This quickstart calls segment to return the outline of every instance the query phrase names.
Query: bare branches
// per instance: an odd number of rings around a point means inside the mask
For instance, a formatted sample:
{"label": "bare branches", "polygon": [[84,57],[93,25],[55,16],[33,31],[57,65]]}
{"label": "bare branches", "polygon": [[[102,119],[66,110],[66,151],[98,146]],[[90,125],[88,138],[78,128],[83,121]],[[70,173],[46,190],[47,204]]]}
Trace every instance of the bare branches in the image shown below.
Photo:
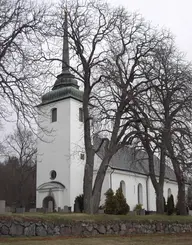
{"label": "bare branches", "polygon": [[[95,212],[99,204],[102,183],[111,157],[117,152],[119,148],[135,142],[144,147],[148,154],[150,174],[153,183],[161,206],[159,210],[163,213],[163,187],[165,172],[165,159],[178,153],[179,157],[184,151],[184,145],[190,142],[191,136],[190,132],[191,100],[191,67],[184,60],[175,47],[171,34],[165,30],[158,30],[145,21],[139,14],[128,13],[124,8],[113,8],[101,1],[79,1],[67,1],[68,30],[69,41],[73,59],[70,68],[79,80],[83,83],[84,89],[83,103],[84,121],[84,137],[86,156],[84,182],[85,208],[86,212]],[[58,16],[58,9],[54,16],[55,20],[52,24],[50,30],[55,39],[63,36],[63,13]],[[98,152],[100,148],[104,148],[104,155],[94,183],[93,178],[94,155]],[[154,157],[157,153],[160,157],[159,179],[156,178],[154,168]],[[101,138],[101,145],[95,150],[93,140],[95,135]],[[43,57],[48,60],[60,60],[56,57]],[[166,146],[168,137],[172,140],[170,144]],[[182,119],[185,115],[186,121],[182,124]],[[190,155],[186,147],[186,156]],[[66,6],[62,4],[62,12]],[[171,147],[170,154],[167,147]]]}
{"label": "bare branches", "polygon": [[[30,124],[31,119],[35,119],[35,105],[39,99],[44,85],[40,80],[47,72],[47,70],[41,61],[43,48],[43,44],[46,40],[46,35],[47,29],[45,25],[47,14],[47,7],[44,5],[38,5],[31,1],[15,0],[10,1],[4,0],[0,0],[0,13],[1,11],[0,20],[0,105],[4,106],[3,102],[5,101],[12,106],[12,109],[14,109],[19,120],[25,119]],[[1,118],[9,115],[2,109],[0,113]]]}
{"label": "bare branches", "polygon": [[9,156],[13,156],[17,158],[19,162],[19,168],[25,168],[25,166],[29,167],[34,168],[36,163],[36,156],[37,152],[36,145],[36,140],[33,134],[30,130],[25,127],[19,125],[15,131],[14,132],[14,133],[8,136],[5,142],[6,144],[6,154]]}
{"label": "bare branches", "polygon": [[[135,104],[136,109],[150,124],[147,125],[147,129],[150,135],[155,132],[158,137],[154,138],[153,143],[163,155],[170,158],[173,166],[178,183],[179,190],[179,205],[181,214],[185,214],[186,210],[185,208],[184,187],[185,183],[183,170],[188,166],[189,168],[189,160],[187,159],[190,155],[189,152],[189,148],[191,148],[191,125],[190,121],[191,113],[191,104],[192,100],[191,93],[191,80],[192,76],[191,69],[191,65],[184,61],[183,55],[178,52],[174,45],[174,41],[170,38],[158,44],[155,49],[150,51],[150,57],[143,59],[140,65],[146,80],[146,86],[149,90],[142,92],[142,99],[138,98]],[[163,162],[161,160],[161,168],[165,170]],[[163,172],[159,171],[162,175],[162,182],[163,180]],[[142,143],[145,147],[146,140]]]}

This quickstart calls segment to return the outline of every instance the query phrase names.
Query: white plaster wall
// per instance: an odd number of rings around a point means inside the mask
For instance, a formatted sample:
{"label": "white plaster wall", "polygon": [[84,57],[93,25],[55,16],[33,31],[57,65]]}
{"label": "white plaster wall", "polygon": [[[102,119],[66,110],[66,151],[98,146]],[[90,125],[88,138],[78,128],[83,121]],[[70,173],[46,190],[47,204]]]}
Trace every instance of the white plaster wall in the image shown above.
{"label": "white plaster wall", "polygon": [[[108,169],[103,185],[101,195],[101,203],[102,205],[105,201],[105,192],[110,188],[112,188],[114,192],[120,187],[120,182],[123,181],[125,182],[125,187],[126,195],[125,195],[127,202],[130,206],[130,210],[133,210],[136,205],[137,203],[138,205],[138,185],[142,183],[143,193],[143,197],[142,195],[143,203],[143,208],[147,210],[147,191],[146,187],[148,183],[148,210],[152,211],[156,211],[156,194],[150,179],[147,182],[147,176],[143,175],[136,174],[129,172],[122,171],[116,170],[112,173]],[[171,188],[172,193],[174,197],[175,205],[177,201],[177,191],[178,193],[177,183],[172,181],[167,181],[166,179],[164,187],[164,195],[167,200],[167,196],[168,188]],[[96,175],[96,171],[95,170],[94,176]],[[111,178],[110,177],[111,174]]]}
{"label": "white plaster wall", "polygon": [[176,182],[165,180],[164,187],[164,195],[166,202],[167,200],[168,194],[168,190],[170,187],[171,191],[172,196],[173,194],[175,206],[177,204],[178,188],[178,186]]}
{"label": "white plaster wall", "polygon": [[[55,180],[63,184],[66,188],[66,192],[65,199],[63,205],[70,205],[69,187],[70,183],[70,122],[70,99],[63,100],[40,107],[41,113],[39,116],[39,121],[40,127],[49,131],[48,135],[39,129],[39,135],[42,140],[38,139],[37,146],[38,150],[37,163],[37,187],[44,183],[51,181],[50,176],[50,171],[54,169],[57,173],[57,176]],[[51,120],[51,108],[57,108],[57,121],[52,123]],[[41,207],[42,203],[39,198],[37,192],[37,207]]]}
{"label": "white plaster wall", "polygon": [[36,198],[36,207],[38,208],[42,208],[43,204],[43,200],[46,196],[47,198],[48,192],[37,192],[36,195],[37,193]]}
{"label": "white plaster wall", "polygon": [[70,101],[70,116],[71,114],[70,121],[70,152],[71,156],[70,169],[70,205],[73,211],[74,205],[74,201],[76,197],[77,196],[83,193],[83,181],[84,171],[85,159],[83,160],[80,159],[80,155],[81,153],[85,154],[84,145],[83,123],[79,121],[79,110],[82,106],[82,102],[72,99]]}
{"label": "white plaster wall", "polygon": [[[164,196],[167,203],[168,191],[169,187],[171,190],[171,192],[174,198],[174,202],[175,204],[177,203],[178,187],[176,182],[172,181],[166,179],[164,183]],[[149,210],[152,211],[156,211],[156,196],[154,188],[152,184],[151,180],[149,180]]]}
{"label": "white plaster wall", "polygon": [[110,176],[111,172],[109,171],[107,171],[106,175],[103,182],[102,191],[101,193],[103,193],[103,195],[101,195],[101,204],[104,204],[105,200],[105,195],[104,195],[110,187]]}
{"label": "white plaster wall", "polygon": [[155,190],[150,179],[149,178],[148,185],[148,199],[149,201],[148,206],[149,204],[148,209],[150,211],[156,211],[156,197]]}
{"label": "white plaster wall", "polygon": [[[85,160],[80,160],[80,153],[84,153],[83,123],[79,121],[79,108],[82,107],[82,103],[73,99],[67,99],[43,106],[40,108],[43,114],[39,115],[39,122],[41,127],[49,131],[49,136],[39,130],[39,135],[43,140],[38,139],[37,145],[38,149],[37,164],[37,188],[42,184],[50,181],[50,171],[54,169],[57,173],[57,176],[55,180],[63,184],[66,188],[63,192],[55,196],[57,205],[62,208],[65,205],[71,206],[73,211],[74,201],[75,197],[83,192],[83,181]],[[125,182],[126,188],[126,199],[132,211],[138,201],[138,184],[141,183],[143,188],[143,207],[147,210],[146,187],[147,176],[132,173],[128,172],[115,170],[111,175],[110,169],[109,169],[104,180],[101,198],[101,204],[103,204],[105,199],[104,193],[111,187],[115,191],[118,189],[122,180]],[[156,210],[155,192],[150,179],[148,183],[149,193],[149,210]],[[176,204],[177,198],[177,185],[175,182],[165,181],[164,192],[165,199],[167,196],[168,189],[170,187]],[[36,205],[38,208],[42,207],[42,201],[48,194],[37,192],[37,196]],[[52,123],[51,120],[51,108],[57,108],[57,121]],[[102,160],[96,155],[94,165],[94,169],[97,170]],[[110,183],[110,175],[112,180]]]}
{"label": "white plaster wall", "polygon": [[125,191],[126,195],[125,195],[128,205],[129,203],[130,209],[131,210],[133,210],[136,205],[137,203],[138,205],[138,184],[142,184],[143,190],[143,208],[147,209],[146,190],[146,176],[144,176],[126,172],[116,170],[112,175],[112,188],[115,192],[120,186],[120,182],[123,181],[125,182]]}

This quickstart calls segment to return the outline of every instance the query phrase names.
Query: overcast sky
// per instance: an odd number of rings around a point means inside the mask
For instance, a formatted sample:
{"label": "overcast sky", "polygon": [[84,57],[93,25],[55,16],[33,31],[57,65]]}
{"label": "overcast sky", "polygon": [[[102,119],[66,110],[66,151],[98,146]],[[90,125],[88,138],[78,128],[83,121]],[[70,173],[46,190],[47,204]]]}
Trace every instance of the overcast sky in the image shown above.
{"label": "overcast sky", "polygon": [[154,25],[158,25],[162,27],[165,27],[171,31],[175,35],[177,44],[178,47],[187,54],[187,58],[192,61],[192,0],[159,0],[161,1],[155,0],[109,0],[110,3],[117,5],[121,5],[125,6],[128,10],[133,11],[137,11],[141,13],[145,19],[151,21]]}
{"label": "overcast sky", "polygon": [[[163,0],[159,1],[155,0],[108,0],[108,2],[114,5],[122,5],[126,7],[130,11],[136,11],[142,14],[145,19],[151,21],[154,25],[158,25],[161,27],[165,27],[171,31],[175,36],[177,45],[180,49],[186,53],[188,59],[192,61],[192,49],[191,45],[192,35],[192,0]],[[6,129],[11,129],[10,125],[6,123]],[[0,128],[0,135],[3,133]],[[53,1],[59,1],[55,0]]]}

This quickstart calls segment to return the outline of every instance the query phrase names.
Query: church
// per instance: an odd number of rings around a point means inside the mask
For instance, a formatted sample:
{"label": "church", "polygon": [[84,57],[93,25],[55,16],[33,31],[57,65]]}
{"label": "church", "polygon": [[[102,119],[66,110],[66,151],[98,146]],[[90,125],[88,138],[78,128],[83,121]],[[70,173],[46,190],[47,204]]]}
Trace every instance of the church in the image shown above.
{"label": "church", "polygon": [[[85,158],[83,135],[83,122],[82,105],[83,91],[80,90],[74,75],[69,71],[69,49],[67,31],[67,22],[65,18],[65,29],[63,41],[63,54],[62,73],[58,75],[51,91],[43,95],[40,105],[38,105],[39,115],[38,121],[39,129],[39,138],[37,144],[37,169],[36,192],[36,208],[48,208],[48,203],[51,201],[55,210],[62,209],[67,205],[72,212],[74,209],[74,201],[77,196],[83,193],[83,181]],[[113,156],[110,162],[103,184],[101,198],[101,204],[103,204],[105,199],[104,193],[111,187],[115,192],[121,186],[131,210],[138,204],[141,204],[145,210],[156,211],[156,195],[149,176],[148,162],[146,152],[129,147],[124,147]],[[176,203],[178,190],[175,175],[172,169],[167,166],[164,187],[164,195],[166,199],[169,195],[173,194]],[[95,176],[102,159],[102,153],[100,150],[95,157],[94,176]],[[159,160],[156,156],[155,160],[156,164],[155,170],[157,177],[159,172]]]}

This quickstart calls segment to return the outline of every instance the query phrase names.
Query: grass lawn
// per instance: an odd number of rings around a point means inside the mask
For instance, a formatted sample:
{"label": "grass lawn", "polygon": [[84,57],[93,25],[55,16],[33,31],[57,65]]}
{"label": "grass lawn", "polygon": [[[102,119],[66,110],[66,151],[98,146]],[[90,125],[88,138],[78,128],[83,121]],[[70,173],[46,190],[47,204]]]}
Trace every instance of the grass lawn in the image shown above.
{"label": "grass lawn", "polygon": [[166,221],[173,222],[177,221],[182,223],[183,222],[192,222],[192,216],[184,216],[170,215],[172,216],[164,215],[155,215],[157,214],[151,215],[142,215],[144,216],[138,215],[129,215],[131,214],[125,215],[110,215],[102,214],[92,215],[88,215],[80,213],[79,214],[75,213],[68,214],[64,213],[49,213],[45,214],[41,213],[23,213],[25,214],[6,213],[8,214],[0,215],[0,218],[6,217],[15,218],[15,219],[20,218],[35,220],[41,220],[52,221],[56,222],[57,221],[60,223],[68,221],[117,221],[124,220],[137,221],[141,220],[148,221]]}
{"label": "grass lawn", "polygon": [[58,238],[38,239],[37,241],[37,238],[33,239],[24,239],[12,238],[0,239],[0,245],[104,245],[139,245],[154,245],[158,244],[163,245],[191,245],[192,243],[192,234],[170,235],[161,235],[157,234],[159,235],[148,235],[125,237],[108,237],[102,238],[104,237],[94,238],[76,238],[64,239]]}

